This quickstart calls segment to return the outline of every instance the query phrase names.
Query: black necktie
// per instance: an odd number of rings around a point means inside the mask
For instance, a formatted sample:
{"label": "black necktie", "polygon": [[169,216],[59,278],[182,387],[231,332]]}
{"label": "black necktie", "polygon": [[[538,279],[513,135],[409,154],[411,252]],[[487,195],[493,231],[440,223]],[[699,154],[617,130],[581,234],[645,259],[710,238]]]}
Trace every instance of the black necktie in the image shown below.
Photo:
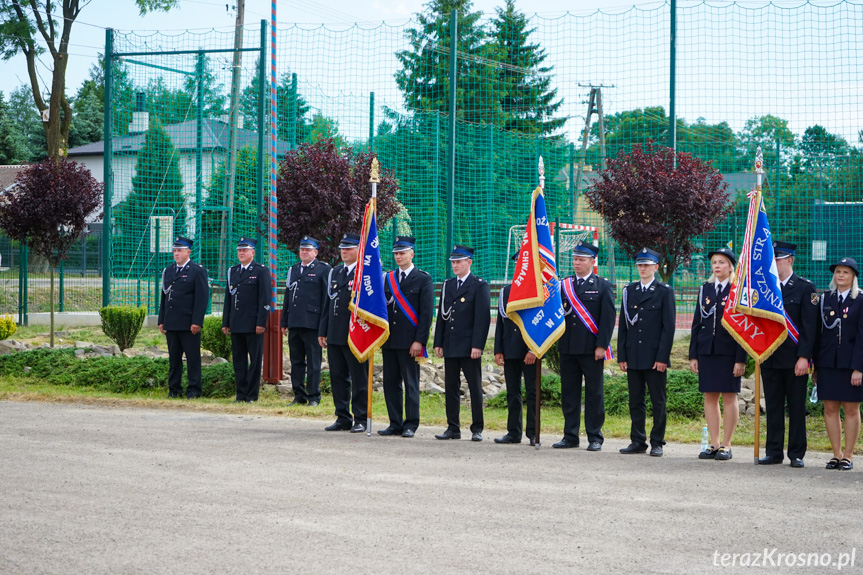
{"label": "black necktie", "polygon": [[842,295],[837,293],[838,304],[841,309],[841,307],[843,302],[843,298]]}
{"label": "black necktie", "polygon": [[463,280],[459,279],[457,283],[457,289],[458,291],[461,287],[463,283]]}
{"label": "black necktie", "polygon": [[401,274],[399,282],[400,284],[405,280],[406,276],[406,272],[402,271]]}
{"label": "black necktie", "polygon": [[578,278],[577,283],[577,287],[581,287],[584,283],[586,281],[582,278]]}

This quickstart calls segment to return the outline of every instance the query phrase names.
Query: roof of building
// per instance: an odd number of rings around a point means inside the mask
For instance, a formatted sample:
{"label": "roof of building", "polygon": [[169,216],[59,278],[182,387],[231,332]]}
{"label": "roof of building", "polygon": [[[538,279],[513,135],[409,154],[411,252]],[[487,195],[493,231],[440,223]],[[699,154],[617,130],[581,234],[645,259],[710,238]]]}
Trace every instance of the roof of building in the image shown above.
{"label": "roof of building", "polygon": [[23,171],[28,166],[24,165],[0,165],[0,192],[8,190],[14,183],[19,173]]}
{"label": "roof of building", "polygon": [[[225,122],[215,119],[204,119],[202,127],[202,150],[207,151],[224,150],[228,149],[229,127]],[[182,152],[193,152],[197,149],[196,132],[196,121],[193,120],[169,125],[164,127],[169,136],[174,147]],[[143,148],[146,132],[123,136],[116,136],[113,140],[113,149],[114,153],[132,154],[137,153]],[[100,155],[104,155],[104,140],[69,149],[67,153],[69,157]],[[244,129],[238,129],[238,148],[257,145],[258,137],[257,132]],[[277,140],[277,152],[280,157],[293,148],[291,144],[281,140]]]}

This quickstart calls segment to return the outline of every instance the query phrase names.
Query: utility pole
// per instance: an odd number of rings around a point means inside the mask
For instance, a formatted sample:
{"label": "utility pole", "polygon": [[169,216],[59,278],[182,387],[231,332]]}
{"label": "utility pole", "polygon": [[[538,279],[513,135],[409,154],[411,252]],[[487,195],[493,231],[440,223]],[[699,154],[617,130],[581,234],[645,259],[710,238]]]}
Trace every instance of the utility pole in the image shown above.
{"label": "utility pole", "polygon": [[[236,13],[234,48],[231,73],[232,77],[229,116],[229,138],[227,154],[227,166],[225,182],[225,194],[226,210],[222,212],[221,231],[219,245],[219,271],[227,270],[227,259],[232,239],[231,232],[234,206],[238,132],[240,79],[243,42],[243,33],[245,0],[236,0]],[[262,131],[265,125],[261,125],[257,128]],[[263,158],[259,157],[258,162],[264,162]],[[265,82],[262,75],[259,82]],[[200,234],[202,230],[196,230],[196,234]]]}

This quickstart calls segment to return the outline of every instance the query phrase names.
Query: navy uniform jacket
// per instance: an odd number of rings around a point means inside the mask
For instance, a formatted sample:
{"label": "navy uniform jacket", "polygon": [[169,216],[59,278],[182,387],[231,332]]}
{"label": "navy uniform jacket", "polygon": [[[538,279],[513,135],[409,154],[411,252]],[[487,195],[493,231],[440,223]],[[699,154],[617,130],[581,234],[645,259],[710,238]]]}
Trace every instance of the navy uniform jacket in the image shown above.
{"label": "navy uniform jacket", "polygon": [[327,343],[333,345],[348,345],[348,334],[350,315],[349,307],[354,276],[355,276],[356,266],[348,274],[346,266],[342,263],[333,268],[329,275],[329,290],[318,335],[327,338]]}
{"label": "navy uniform jacket", "polygon": [[764,368],[785,369],[792,369],[800,356],[810,360],[813,355],[819,318],[819,301],[814,284],[810,281],[793,273],[785,285],[781,287],[784,309],[799,332],[799,343],[795,344],[791,337],[787,337],[781,346],[768,358],[762,364]]}
{"label": "navy uniform jacket", "polygon": [[297,263],[289,269],[286,284],[286,288],[283,303],[280,328],[300,328],[313,329],[319,332],[325,328],[323,324],[327,319],[324,313],[328,301],[327,288],[331,266],[315,259],[306,267],[306,271],[301,273],[301,263]]}
{"label": "navy uniform jacket", "polygon": [[575,355],[594,354],[597,347],[605,349],[610,344],[616,318],[614,302],[613,287],[608,280],[592,273],[581,287],[577,287],[577,277],[572,277],[573,287],[577,295],[594,319],[597,325],[598,331],[597,335],[593,335],[585,326],[572,309],[566,296],[562,293],[566,330],[558,341],[558,347],[559,353]]}
{"label": "navy uniform jacket", "polygon": [[[418,322],[415,328],[396,303],[390,289],[388,279],[384,276],[384,288],[388,304],[388,312],[390,331],[389,337],[382,347],[386,349],[409,349],[414,342],[418,342],[423,345],[427,345],[432,319],[434,303],[434,291],[433,280],[429,274],[415,267],[400,286],[403,294],[417,316]],[[395,270],[397,280],[400,269]]]}
{"label": "navy uniform jacket", "polygon": [[162,276],[163,289],[161,294],[158,318],[158,325],[163,325],[164,330],[177,331],[188,331],[192,325],[202,326],[209,296],[208,279],[207,271],[199,264],[189,261],[186,265],[182,273],[178,274],[176,264],[166,267]]}
{"label": "navy uniform jacket", "polygon": [[523,360],[528,353],[529,349],[523,339],[520,329],[517,324],[507,317],[505,319],[500,310],[506,310],[511,289],[511,285],[507,285],[500,291],[498,313],[495,332],[494,349],[495,354],[503,354],[504,359]]}
{"label": "navy uniform jacket", "polygon": [[691,332],[689,359],[697,359],[699,355],[735,355],[735,363],[745,363],[747,359],[747,353],[729,334],[721,323],[731,286],[730,279],[722,292],[717,295],[714,282],[703,283],[701,291],[701,299],[696,303]]}
{"label": "navy uniform jacket", "polygon": [[[622,301],[618,327],[617,361],[628,363],[628,369],[645,370],[652,369],[655,362],[670,364],[670,356],[675,330],[676,313],[673,289],[667,284],[654,280],[646,293],[642,292],[640,280],[624,287],[626,307]],[[633,323],[628,322],[627,316]]]}
{"label": "navy uniform jacket", "polygon": [[[228,274],[227,289],[223,311],[222,322],[222,327],[229,327],[232,333],[255,333],[257,327],[266,327],[271,305],[271,277],[269,269],[257,262],[252,261],[244,272],[240,263],[229,268]],[[235,290],[234,295],[230,293]]]}
{"label": "navy uniform jacket", "polygon": [[456,290],[457,278],[453,277],[446,280],[442,287],[442,295],[438,311],[434,339],[434,348],[443,348],[444,357],[450,358],[470,357],[471,348],[484,349],[490,325],[490,286],[471,272],[459,290]]}
{"label": "navy uniform jacket", "polygon": [[[814,360],[814,366],[816,370],[822,367],[830,368],[858,370],[863,371],[863,293],[859,293],[856,299],[850,299],[850,292],[840,309],[835,292],[825,291],[821,297],[821,301],[819,305],[820,323]],[[841,322],[829,330],[826,326],[832,326],[837,319]]]}

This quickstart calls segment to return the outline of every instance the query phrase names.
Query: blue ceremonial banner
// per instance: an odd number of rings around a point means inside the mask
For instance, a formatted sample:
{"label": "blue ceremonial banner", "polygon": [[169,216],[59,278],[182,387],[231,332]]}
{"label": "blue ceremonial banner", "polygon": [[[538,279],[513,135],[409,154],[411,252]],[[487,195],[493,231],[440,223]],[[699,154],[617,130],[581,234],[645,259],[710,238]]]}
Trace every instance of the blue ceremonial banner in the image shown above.
{"label": "blue ceremonial banner", "polygon": [[529,348],[538,358],[542,358],[548,350],[563,334],[565,329],[561,292],[561,284],[556,271],[556,264],[542,187],[538,187],[533,192],[530,218],[528,222],[516,265],[506,313],[519,327],[525,342]]}
{"label": "blue ceremonial banner", "polygon": [[384,280],[376,224],[376,199],[373,197],[368,204],[364,215],[360,246],[350,306],[352,312],[349,327],[349,346],[359,362],[365,362],[389,337],[389,326],[386,300],[384,292]]}
{"label": "blue ceremonial banner", "polygon": [[733,281],[722,323],[737,342],[758,362],[763,362],[785,341],[788,333],[780,283],[772,246],[773,242],[761,191],[755,190],[749,194],[750,204],[745,237],[736,276]]}

